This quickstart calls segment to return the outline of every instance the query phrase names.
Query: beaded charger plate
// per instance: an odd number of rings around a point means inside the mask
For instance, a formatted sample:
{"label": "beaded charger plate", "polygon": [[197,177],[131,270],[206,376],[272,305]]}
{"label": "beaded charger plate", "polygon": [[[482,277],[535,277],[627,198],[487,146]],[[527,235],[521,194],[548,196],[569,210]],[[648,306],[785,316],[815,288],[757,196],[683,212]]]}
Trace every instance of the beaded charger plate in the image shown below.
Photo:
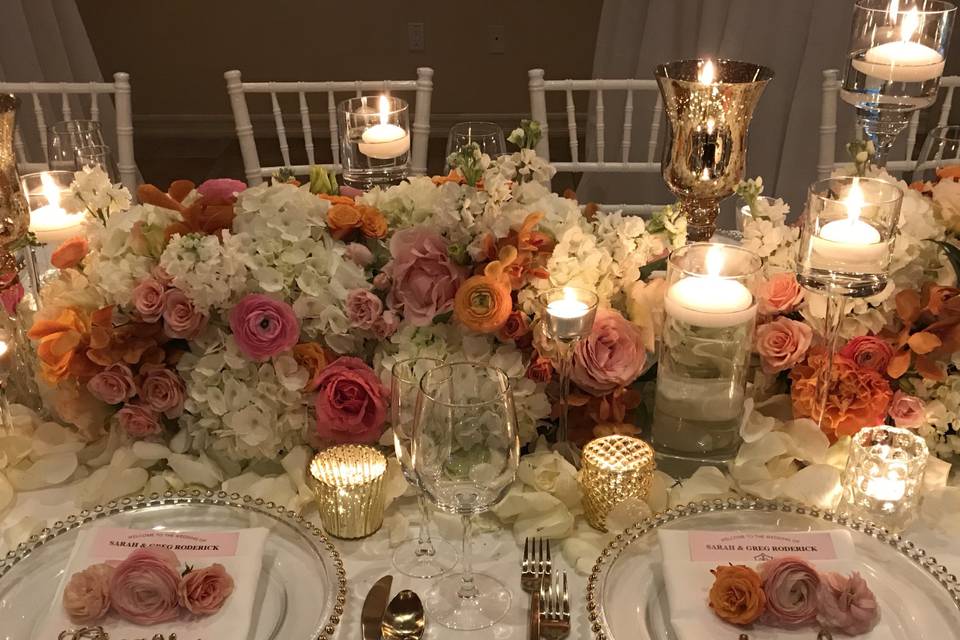
{"label": "beaded charger plate", "polygon": [[[697,503],[668,510],[636,524],[617,537],[601,554],[588,581],[587,606],[594,640],[674,640],[679,637],[670,624],[670,613],[657,534],[657,529],[732,531],[816,531],[844,529],[851,532],[860,571],[877,597],[883,618],[892,635],[886,637],[898,640],[942,640],[953,637],[960,626],[960,582],[943,566],[913,543],[881,527],[821,510],[792,503],[751,499],[732,499]],[[817,628],[789,631],[756,627],[747,631],[750,640],[766,640],[784,638],[816,638]],[[735,640],[743,630],[730,625],[730,639]]]}
{"label": "beaded charger plate", "polygon": [[178,532],[266,527],[268,531],[248,640],[331,640],[343,614],[346,592],[346,575],[338,551],[319,529],[284,507],[247,496],[210,491],[181,491],[117,500],[73,515],[32,537],[0,561],[0,636],[5,640],[29,640],[34,638],[53,602],[80,527],[105,526],[164,530]]}

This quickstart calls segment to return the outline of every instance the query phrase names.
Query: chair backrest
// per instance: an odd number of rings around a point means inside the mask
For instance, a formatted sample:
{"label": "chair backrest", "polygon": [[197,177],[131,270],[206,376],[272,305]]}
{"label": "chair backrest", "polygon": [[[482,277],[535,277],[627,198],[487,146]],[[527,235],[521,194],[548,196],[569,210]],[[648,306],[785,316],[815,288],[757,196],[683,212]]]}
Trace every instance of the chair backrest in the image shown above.
{"label": "chair backrest", "polygon": [[[840,93],[841,83],[839,70],[834,69],[823,70],[820,141],[817,171],[819,179],[828,177],[834,169],[853,167],[850,161],[841,162],[836,160],[837,135],[837,109]],[[886,167],[889,172],[908,172],[916,170],[917,160],[913,159],[919,124],[920,110],[913,112],[907,128],[903,158],[888,159]],[[960,86],[960,76],[943,76],[940,81],[940,87],[945,90],[938,118],[938,126],[946,125],[950,114],[955,88]]]}
{"label": "chair backrest", "polygon": [[114,82],[0,82],[0,93],[10,93],[22,97],[24,106],[28,103],[25,97],[29,94],[41,149],[42,157],[29,157],[19,127],[16,133],[15,144],[19,168],[24,172],[47,170],[47,118],[41,96],[59,96],[60,105],[51,121],[71,120],[82,114],[75,114],[71,104],[71,96],[89,96],[89,119],[99,121],[100,111],[99,100],[102,95],[113,95],[116,115],[117,163],[123,184],[135,195],[137,184],[137,170],[134,154],[130,74],[120,72],[113,74]]}
{"label": "chair backrest", "polygon": [[[408,92],[415,93],[411,153],[411,173],[417,175],[426,174],[427,148],[429,138],[433,69],[428,67],[417,68],[417,80],[301,82],[242,82],[240,70],[230,70],[224,74],[233,113],[248,185],[255,185],[281,168],[289,168],[299,175],[306,174],[311,166],[316,164],[311,116],[306,94],[318,93],[327,95],[326,105],[332,162],[320,166],[341,173],[339,131],[337,119],[337,93],[350,93],[359,96],[366,92]],[[254,93],[269,94],[283,165],[265,167],[261,166],[253,127],[245,95]],[[298,94],[300,122],[308,164],[298,165],[291,162],[290,150],[278,94]]]}

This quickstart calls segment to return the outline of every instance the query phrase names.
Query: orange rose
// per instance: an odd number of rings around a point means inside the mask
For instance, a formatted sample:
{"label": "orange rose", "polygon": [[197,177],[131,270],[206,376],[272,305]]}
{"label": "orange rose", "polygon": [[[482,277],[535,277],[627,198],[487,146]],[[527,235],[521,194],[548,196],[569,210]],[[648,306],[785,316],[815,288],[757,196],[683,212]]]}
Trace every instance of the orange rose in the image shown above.
{"label": "orange rose", "polygon": [[344,204],[348,205],[353,206],[355,205],[355,201],[352,197],[337,195],[324,194],[320,193],[322,194],[317,194],[317,197],[328,201],[332,204]]}
{"label": "orange rose", "polygon": [[711,572],[716,578],[709,592],[709,606],[719,618],[729,623],[739,625],[749,625],[760,617],[766,605],[766,597],[763,590],[760,576],[751,568],[741,565],[718,566]]}
{"label": "orange rose", "polygon": [[327,213],[327,223],[334,238],[341,239],[353,230],[361,226],[362,222],[362,215],[359,209],[352,204],[339,203],[331,206]]}
{"label": "orange rose", "polygon": [[86,358],[86,352],[90,338],[90,329],[89,318],[79,310],[72,308],[63,308],[54,320],[36,320],[27,335],[32,339],[38,341],[37,354],[41,364],[41,372],[45,380],[54,385],[72,375],[78,377],[93,377],[98,368]]}
{"label": "orange rose", "polygon": [[293,354],[296,361],[308,371],[309,378],[303,389],[305,391],[312,391],[316,389],[319,383],[319,378],[322,371],[330,362],[326,352],[322,346],[314,342],[297,343],[293,348]]}
{"label": "orange rose", "polygon": [[89,252],[89,243],[85,237],[79,236],[67,240],[60,245],[51,255],[51,263],[59,269],[67,269],[78,265]]}
{"label": "orange rose", "polygon": [[378,239],[383,238],[387,235],[388,227],[386,219],[382,213],[376,208],[364,205],[360,205],[358,208],[361,214],[361,220],[360,229],[365,237]]}

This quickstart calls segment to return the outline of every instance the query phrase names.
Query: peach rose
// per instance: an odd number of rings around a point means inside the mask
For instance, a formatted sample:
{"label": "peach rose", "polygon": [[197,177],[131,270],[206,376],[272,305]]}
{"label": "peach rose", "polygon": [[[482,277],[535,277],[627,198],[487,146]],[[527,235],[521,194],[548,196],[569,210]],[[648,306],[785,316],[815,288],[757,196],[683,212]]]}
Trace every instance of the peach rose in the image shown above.
{"label": "peach rose", "polygon": [[362,222],[362,215],[359,209],[352,204],[338,203],[333,205],[328,209],[327,216],[327,224],[334,238],[341,239],[346,236],[349,232],[361,226]]}
{"label": "peach rose", "polygon": [[793,312],[803,300],[803,290],[797,281],[795,274],[784,272],[772,276],[759,285],[757,292],[759,313],[765,315],[787,314]]}
{"label": "peach rose", "polygon": [[73,267],[80,264],[89,251],[89,243],[85,237],[80,236],[71,238],[63,242],[51,255],[51,264],[59,269],[65,269]]}
{"label": "peach rose", "polygon": [[207,567],[189,571],[181,578],[178,590],[178,597],[180,605],[194,615],[210,615],[220,610],[234,589],[234,581],[222,564],[215,563]]}
{"label": "peach rose", "polygon": [[309,377],[307,382],[304,387],[304,391],[312,391],[316,389],[319,383],[320,375],[330,361],[325,350],[318,344],[314,342],[306,342],[295,345],[292,350],[294,358],[300,366],[304,367],[308,373]]}
{"label": "peach rose", "polygon": [[740,625],[747,625],[756,621],[764,611],[766,603],[766,597],[762,588],[761,578],[754,570],[742,565],[717,566],[711,573],[715,576],[715,580],[709,592],[709,606],[719,618],[729,623]]}
{"label": "peach rose", "polygon": [[899,390],[894,393],[889,410],[889,414],[897,427],[914,429],[920,426],[924,423],[926,414],[926,407],[923,400],[915,396],[903,393]]}
{"label": "peach rose", "polygon": [[110,607],[110,584],[114,568],[107,564],[102,563],[92,565],[85,569],[72,575],[63,592],[63,606],[71,621],[78,624],[89,624],[94,623],[106,615]]}
{"label": "peach rose", "polygon": [[805,356],[812,342],[813,332],[809,325],[779,316],[776,320],[758,326],[756,333],[756,349],[760,356],[763,372],[769,374],[773,374],[789,369]]}
{"label": "peach rose", "polygon": [[365,237],[378,239],[383,238],[387,235],[388,227],[387,222],[383,214],[377,208],[363,205],[358,206],[361,216],[360,229]]}

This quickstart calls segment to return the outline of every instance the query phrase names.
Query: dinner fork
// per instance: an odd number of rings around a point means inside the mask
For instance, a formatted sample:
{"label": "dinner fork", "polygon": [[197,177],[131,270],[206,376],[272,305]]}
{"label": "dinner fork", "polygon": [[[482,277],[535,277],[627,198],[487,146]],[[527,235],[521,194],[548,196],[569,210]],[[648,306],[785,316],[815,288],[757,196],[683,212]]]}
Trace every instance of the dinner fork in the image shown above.
{"label": "dinner fork", "polygon": [[549,582],[552,566],[550,540],[542,538],[529,538],[525,539],[521,571],[521,583],[523,590],[531,595],[529,626],[529,640],[540,640],[540,591],[544,582]]}
{"label": "dinner fork", "polygon": [[554,571],[550,581],[544,580],[540,588],[540,604],[541,608],[539,622],[541,636],[546,640],[561,640],[569,635],[571,626],[568,585],[566,571]]}

